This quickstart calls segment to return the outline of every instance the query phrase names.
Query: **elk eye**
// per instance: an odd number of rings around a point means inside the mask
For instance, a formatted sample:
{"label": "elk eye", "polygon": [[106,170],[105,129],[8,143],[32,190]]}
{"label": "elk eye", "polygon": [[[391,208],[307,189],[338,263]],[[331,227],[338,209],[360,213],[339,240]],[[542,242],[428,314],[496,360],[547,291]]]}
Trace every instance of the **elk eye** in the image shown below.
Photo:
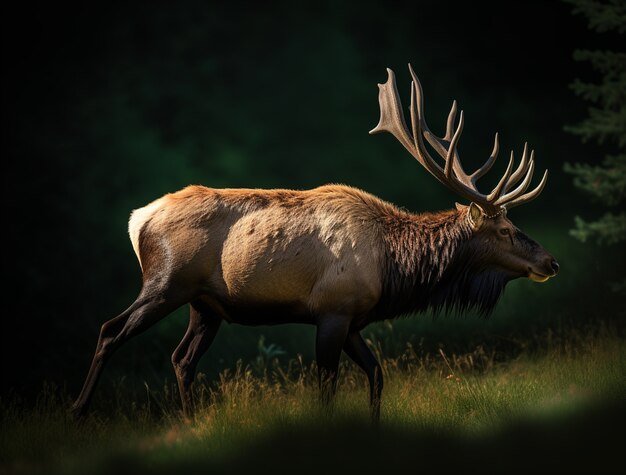
{"label": "elk eye", "polygon": [[510,233],[508,228],[501,228],[499,231],[500,234],[504,236],[508,236],[509,234]]}

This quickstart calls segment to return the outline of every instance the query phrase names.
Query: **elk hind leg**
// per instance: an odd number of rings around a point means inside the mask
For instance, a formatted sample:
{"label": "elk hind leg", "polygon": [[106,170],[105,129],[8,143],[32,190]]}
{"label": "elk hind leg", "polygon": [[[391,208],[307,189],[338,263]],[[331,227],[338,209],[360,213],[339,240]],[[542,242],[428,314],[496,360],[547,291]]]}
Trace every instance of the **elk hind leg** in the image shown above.
{"label": "elk hind leg", "polygon": [[92,363],[80,394],[74,403],[71,410],[74,416],[79,417],[83,416],[89,405],[98,380],[107,361],[120,346],[131,338],[141,333],[189,300],[183,292],[176,291],[170,287],[163,289],[160,285],[157,289],[145,285],[136,301],[120,315],[106,322],[102,325]]}

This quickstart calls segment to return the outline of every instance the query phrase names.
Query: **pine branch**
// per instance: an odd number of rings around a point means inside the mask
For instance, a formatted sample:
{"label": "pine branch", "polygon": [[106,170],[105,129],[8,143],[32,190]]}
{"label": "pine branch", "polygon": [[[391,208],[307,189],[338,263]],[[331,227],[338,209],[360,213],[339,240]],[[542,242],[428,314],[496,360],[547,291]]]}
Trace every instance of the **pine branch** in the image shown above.
{"label": "pine branch", "polygon": [[588,108],[589,116],[577,125],[563,127],[565,130],[573,134],[581,136],[582,141],[586,142],[591,139],[595,139],[600,145],[609,140],[615,142],[620,147],[626,146],[626,104],[616,111],[594,108]]}
{"label": "pine branch", "polygon": [[626,72],[626,53],[610,51],[578,49],[574,51],[573,58],[577,61],[589,61],[594,69],[606,75],[607,80],[616,80]]}
{"label": "pine branch", "polygon": [[576,187],[585,191],[597,201],[601,202],[607,206],[616,206],[623,202],[626,196],[626,154],[622,154],[615,156],[607,156],[600,166],[593,166],[588,164],[574,163],[576,164],[565,163],[564,170],[568,173],[574,175],[574,183]]}
{"label": "pine branch", "polygon": [[620,34],[626,32],[626,3],[622,0],[610,0],[606,2],[602,2],[598,0],[564,0],[568,3],[574,5],[573,14],[581,14],[587,17],[589,21],[589,28],[600,33],[615,30]]}
{"label": "pine branch", "polygon": [[583,83],[580,79],[576,79],[570,86],[573,91],[585,100],[597,104],[602,107],[609,109],[617,110],[626,103],[626,73],[621,81],[609,81],[605,80],[600,84]]}
{"label": "pine branch", "polygon": [[586,222],[580,216],[575,216],[576,228],[570,231],[570,234],[583,242],[593,239],[599,245],[605,244],[610,245],[626,240],[626,214],[622,213],[617,215],[607,213],[594,222]]}

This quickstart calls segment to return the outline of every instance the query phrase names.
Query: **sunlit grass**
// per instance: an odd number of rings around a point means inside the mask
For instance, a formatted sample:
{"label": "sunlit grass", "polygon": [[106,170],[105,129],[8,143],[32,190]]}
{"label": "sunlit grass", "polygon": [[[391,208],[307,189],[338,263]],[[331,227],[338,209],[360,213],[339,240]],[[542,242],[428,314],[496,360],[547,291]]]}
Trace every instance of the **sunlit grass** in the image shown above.
{"label": "sunlit grass", "polygon": [[[175,387],[168,385],[158,390],[147,388],[147,398],[140,402],[128,399],[120,387],[115,401],[96,401],[95,411],[79,425],[65,415],[69,402],[64,392],[47,386],[34,407],[23,404],[17,399],[1,401],[2,428],[0,432],[0,473],[28,473],[49,472],[78,473],[113,470],[120,460],[156,467],[163,463],[187,463],[195,459],[216,462],[242,457],[241,448],[278,431],[296,431],[313,427],[333,430],[349,422],[369,431],[366,379],[360,371],[347,362],[342,363],[338,397],[332,414],[317,405],[316,368],[293,359],[288,365],[269,364],[241,365],[222,373],[216,382],[208,382],[201,374],[195,386],[197,413],[193,420],[184,420],[179,411]],[[508,361],[497,362],[493,354],[480,347],[471,353],[458,355],[440,352],[418,355],[410,346],[399,358],[382,360],[385,383],[380,430],[388,428],[465,436],[489,434],[520,421],[537,420],[580,412],[607,399],[625,399],[626,346],[621,338],[602,328],[592,336],[573,331],[566,338],[552,339],[548,335],[542,348]]]}

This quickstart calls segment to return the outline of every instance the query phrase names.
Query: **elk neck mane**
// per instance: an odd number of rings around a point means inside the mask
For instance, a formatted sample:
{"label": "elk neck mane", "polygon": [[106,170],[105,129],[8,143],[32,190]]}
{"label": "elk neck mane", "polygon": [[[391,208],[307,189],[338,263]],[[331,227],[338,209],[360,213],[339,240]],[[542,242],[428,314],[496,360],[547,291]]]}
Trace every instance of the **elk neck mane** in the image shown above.
{"label": "elk neck mane", "polygon": [[459,313],[466,310],[474,309],[484,316],[489,316],[509,279],[506,274],[484,266],[484,249],[472,238],[473,234],[464,209],[420,214],[413,214],[400,211],[386,215],[382,223],[382,234],[386,254],[383,271],[383,292],[376,313],[382,319],[431,309],[435,313]]}

